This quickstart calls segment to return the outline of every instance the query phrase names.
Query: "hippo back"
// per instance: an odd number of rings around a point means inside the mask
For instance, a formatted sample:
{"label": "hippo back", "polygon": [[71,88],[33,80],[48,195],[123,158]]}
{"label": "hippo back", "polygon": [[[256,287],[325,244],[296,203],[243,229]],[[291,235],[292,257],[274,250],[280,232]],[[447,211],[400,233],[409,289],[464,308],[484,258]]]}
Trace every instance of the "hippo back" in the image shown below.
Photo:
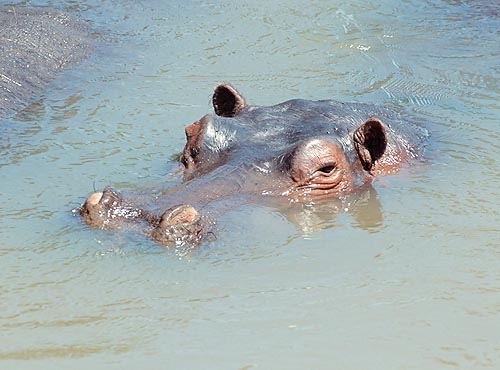
{"label": "hippo back", "polygon": [[61,11],[48,8],[29,8],[14,6],[0,6],[0,118],[18,112],[27,106],[56,75],[60,71],[69,66],[80,61],[90,53],[90,37],[85,23]]}

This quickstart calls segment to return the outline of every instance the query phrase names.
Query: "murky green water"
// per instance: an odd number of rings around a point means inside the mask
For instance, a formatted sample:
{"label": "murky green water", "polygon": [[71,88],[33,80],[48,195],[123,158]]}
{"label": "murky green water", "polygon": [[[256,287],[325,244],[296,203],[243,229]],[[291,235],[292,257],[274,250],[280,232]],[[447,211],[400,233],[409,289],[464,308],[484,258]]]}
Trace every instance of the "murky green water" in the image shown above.
{"label": "murky green water", "polygon": [[[148,1],[24,2],[62,7],[90,21],[100,43],[92,59],[62,75],[42,98],[23,113],[0,122],[0,369],[409,369],[496,369],[500,367],[500,149],[500,61],[500,6],[494,1],[370,1],[257,1],[247,4],[225,1]],[[431,134],[425,163],[375,182],[376,202],[369,203],[363,217],[377,221],[364,223],[349,213],[319,219],[307,214],[283,214],[271,207],[249,205],[232,210],[219,220],[219,238],[186,257],[163,249],[139,235],[90,229],[71,213],[91,191],[108,186],[133,192],[160,183],[176,183],[178,176],[172,156],[184,147],[184,126],[208,112],[211,89],[221,81],[233,82],[252,104],[273,104],[295,97],[395,104],[422,122]]]}

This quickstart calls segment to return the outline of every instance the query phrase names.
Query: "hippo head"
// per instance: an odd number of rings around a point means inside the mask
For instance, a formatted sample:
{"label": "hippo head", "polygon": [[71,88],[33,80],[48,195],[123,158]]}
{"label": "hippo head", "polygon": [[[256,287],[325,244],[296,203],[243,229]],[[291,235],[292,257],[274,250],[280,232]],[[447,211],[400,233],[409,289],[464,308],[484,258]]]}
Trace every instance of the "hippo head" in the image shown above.
{"label": "hippo head", "polygon": [[398,133],[392,128],[403,123],[397,115],[381,107],[358,103],[347,104],[331,100],[313,101],[295,99],[272,106],[250,106],[232,86],[223,83],[215,88],[212,100],[214,111],[186,127],[185,132],[187,140],[180,159],[184,170],[184,182],[176,187],[161,190],[161,195],[142,203],[133,198],[125,200],[117,193],[109,189],[91,195],[78,211],[89,225],[104,228],[121,228],[125,225],[146,225],[142,228],[156,241],[168,246],[186,243],[197,244],[207,235],[205,211],[220,200],[229,200],[230,206],[234,206],[236,197],[240,200],[252,196],[267,202],[279,200],[286,204],[322,199],[337,199],[341,202],[358,189],[365,189],[373,177],[395,171],[403,160],[412,155],[408,142],[398,126]]}
{"label": "hippo head", "polygon": [[222,84],[216,87],[212,98],[215,115],[207,115],[185,128],[187,141],[180,160],[185,168],[184,179],[190,181],[217,170],[226,180],[230,178],[229,172],[245,173],[240,191],[283,196],[293,199],[302,198],[334,197],[351,191],[371,178],[376,164],[386,153],[388,138],[386,126],[379,118],[371,117],[349,105],[332,101],[319,101],[293,100],[270,107],[247,106],[244,98],[230,85]]}

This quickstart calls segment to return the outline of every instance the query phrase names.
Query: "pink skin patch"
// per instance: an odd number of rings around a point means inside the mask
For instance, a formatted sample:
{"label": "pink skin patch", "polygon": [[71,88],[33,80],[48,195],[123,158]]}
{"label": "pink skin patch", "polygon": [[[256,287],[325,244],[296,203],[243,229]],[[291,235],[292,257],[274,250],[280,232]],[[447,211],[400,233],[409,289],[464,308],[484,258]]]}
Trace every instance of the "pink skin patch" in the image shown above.
{"label": "pink skin patch", "polygon": [[89,196],[86,202],[88,205],[93,206],[97,205],[101,199],[103,195],[103,192],[96,192]]}

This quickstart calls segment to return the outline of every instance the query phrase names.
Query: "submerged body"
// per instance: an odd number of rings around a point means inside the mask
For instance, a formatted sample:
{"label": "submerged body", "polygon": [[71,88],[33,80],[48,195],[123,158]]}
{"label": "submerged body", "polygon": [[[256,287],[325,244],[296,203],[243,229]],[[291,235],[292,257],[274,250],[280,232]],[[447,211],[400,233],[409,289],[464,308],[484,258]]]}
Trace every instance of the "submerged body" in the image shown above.
{"label": "submerged body", "polygon": [[88,55],[91,49],[90,35],[85,22],[59,10],[43,8],[6,5],[0,7],[0,118],[19,111],[26,107],[58,73],[65,68],[81,61]]}
{"label": "submerged body", "polygon": [[184,184],[167,191],[155,200],[154,206],[138,205],[120,198],[115,192],[108,190],[91,195],[79,210],[85,221],[92,226],[107,228],[121,227],[126,223],[141,221],[145,226],[145,230],[156,240],[167,245],[188,241],[194,244],[203,237],[205,219],[198,212],[211,203],[232,197],[248,195],[285,202],[301,202],[322,199],[339,199],[369,185],[373,177],[387,175],[398,171],[402,164],[419,156],[425,132],[418,127],[401,119],[397,114],[382,107],[357,103],[343,103],[331,100],[316,101],[292,100],[270,107],[247,106],[243,97],[230,85],[224,84],[216,88],[213,95],[214,115],[207,115],[185,128],[187,141],[181,157],[184,173]]}

